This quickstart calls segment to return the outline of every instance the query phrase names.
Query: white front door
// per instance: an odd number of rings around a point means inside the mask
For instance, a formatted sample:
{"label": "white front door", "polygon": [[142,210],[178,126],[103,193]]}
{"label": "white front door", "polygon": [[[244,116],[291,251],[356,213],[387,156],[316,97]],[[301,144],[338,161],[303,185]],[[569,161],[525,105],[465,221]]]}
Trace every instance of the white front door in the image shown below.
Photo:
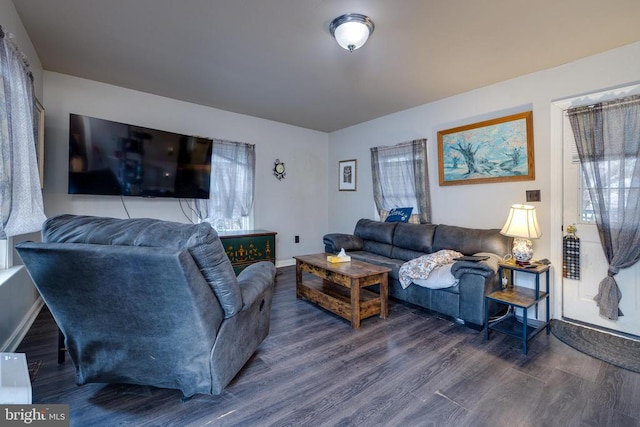
{"label": "white front door", "polygon": [[620,308],[624,315],[613,321],[600,316],[598,307],[593,299],[597,294],[600,281],[607,276],[608,264],[603,251],[595,223],[585,222],[582,210],[588,211],[588,206],[584,208],[581,199],[581,171],[572,131],[568,119],[564,113],[563,129],[563,228],[566,232],[567,226],[575,224],[577,231],[576,235],[580,238],[580,281],[562,277],[563,318],[575,320],[620,332],[640,336],[640,263],[619,272],[615,277],[622,294]]}

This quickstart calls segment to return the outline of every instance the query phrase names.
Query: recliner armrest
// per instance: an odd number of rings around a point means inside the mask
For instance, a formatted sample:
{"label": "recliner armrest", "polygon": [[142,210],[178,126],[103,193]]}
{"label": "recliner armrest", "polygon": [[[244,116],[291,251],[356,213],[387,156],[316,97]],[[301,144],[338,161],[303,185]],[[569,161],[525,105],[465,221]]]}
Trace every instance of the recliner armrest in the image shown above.
{"label": "recliner armrest", "polygon": [[329,253],[338,253],[343,248],[347,251],[359,251],[363,249],[363,239],[355,235],[339,233],[332,233],[324,235],[323,242],[325,246],[325,251]]}
{"label": "recliner armrest", "polygon": [[274,283],[276,272],[276,268],[273,263],[266,261],[262,261],[250,265],[241,272],[237,277],[243,301],[242,311],[251,306],[262,298],[265,293]]}

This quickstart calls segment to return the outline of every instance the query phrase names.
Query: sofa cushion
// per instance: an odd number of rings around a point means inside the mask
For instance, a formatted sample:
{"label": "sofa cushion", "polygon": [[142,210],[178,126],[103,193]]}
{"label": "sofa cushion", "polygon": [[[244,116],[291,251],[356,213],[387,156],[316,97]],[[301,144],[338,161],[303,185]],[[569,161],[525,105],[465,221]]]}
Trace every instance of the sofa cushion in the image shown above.
{"label": "sofa cushion", "polygon": [[445,249],[454,249],[466,255],[471,255],[480,252],[488,252],[503,256],[511,252],[511,238],[501,235],[498,229],[476,229],[445,225],[438,225],[435,231],[433,241],[433,252]]}
{"label": "sofa cushion", "polygon": [[49,219],[43,224],[42,237],[43,242],[70,243],[177,248],[187,248],[207,282],[215,294],[228,319],[242,309],[242,296],[234,271],[215,230],[208,223],[186,224],[145,218],[135,219],[123,219],[69,215],[61,215]]}
{"label": "sofa cushion", "polygon": [[437,226],[433,224],[420,224],[400,223],[396,225],[392,243],[395,247],[412,250],[417,252],[428,253],[434,252],[432,248],[434,235]]}
{"label": "sofa cushion", "polygon": [[392,257],[393,246],[389,244],[370,240],[364,240],[362,250],[385,257]]}
{"label": "sofa cushion", "polygon": [[398,223],[394,222],[387,223],[368,219],[360,219],[357,223],[354,231],[354,235],[359,237],[365,241],[367,240],[391,245],[393,242],[394,231]]}
{"label": "sofa cushion", "polygon": [[451,250],[443,250],[422,256],[404,263],[400,269],[400,281],[403,288],[406,288],[411,285],[414,279],[426,279],[434,269],[440,266],[452,263],[455,258],[461,256],[459,252]]}
{"label": "sofa cushion", "polygon": [[404,261],[370,253],[366,251],[355,251],[348,254],[354,259],[378,265],[392,269],[388,274],[389,279],[399,280],[399,270],[402,265]]}
{"label": "sofa cushion", "polygon": [[448,264],[437,267],[430,272],[426,279],[412,279],[413,284],[424,287],[434,289],[439,289],[452,287],[458,284],[459,280],[451,274],[451,269],[454,264],[450,263]]}
{"label": "sofa cushion", "polygon": [[366,219],[361,219],[357,222],[354,235],[362,239],[363,243],[362,250],[386,257],[391,257],[393,248],[392,246],[394,230],[399,223],[395,222],[388,223]]}
{"label": "sofa cushion", "polygon": [[408,261],[412,259],[418,258],[430,252],[421,252],[396,246],[392,246],[391,257],[399,260]]}

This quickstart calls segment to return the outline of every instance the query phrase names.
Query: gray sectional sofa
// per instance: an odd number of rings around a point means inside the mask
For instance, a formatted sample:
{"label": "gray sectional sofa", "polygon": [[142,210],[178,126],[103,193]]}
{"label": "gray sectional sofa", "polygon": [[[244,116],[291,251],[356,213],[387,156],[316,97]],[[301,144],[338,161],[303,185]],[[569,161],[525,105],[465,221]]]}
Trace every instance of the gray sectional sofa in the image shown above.
{"label": "gray sectional sofa", "polygon": [[[357,223],[353,234],[332,233],[324,236],[325,251],[329,253],[337,253],[343,248],[352,258],[391,268],[389,276],[389,296],[450,317],[459,322],[478,329],[484,325],[484,295],[500,288],[497,271],[497,261],[511,252],[512,239],[501,235],[498,229],[476,229],[445,225],[384,222],[361,218]],[[466,255],[482,254],[488,256],[487,260],[477,262],[467,261],[456,261],[450,267],[451,274],[456,278],[458,283],[453,286],[437,289],[412,284],[405,289],[400,285],[399,272],[401,267],[405,262],[446,249],[454,250]],[[492,305],[490,313],[495,311]]]}

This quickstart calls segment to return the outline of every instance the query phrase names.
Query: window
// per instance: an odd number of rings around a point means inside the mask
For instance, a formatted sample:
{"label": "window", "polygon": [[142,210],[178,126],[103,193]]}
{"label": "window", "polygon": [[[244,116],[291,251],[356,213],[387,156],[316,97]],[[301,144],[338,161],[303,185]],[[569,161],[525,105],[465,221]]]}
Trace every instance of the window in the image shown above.
{"label": "window", "polygon": [[579,179],[578,196],[578,200],[579,204],[578,209],[579,216],[578,221],[580,223],[591,224],[595,224],[595,217],[594,208],[589,195],[589,189],[586,183],[583,170],[580,167],[579,171],[580,175]]}
{"label": "window", "polygon": [[0,240],[0,270],[8,268],[12,265],[12,260],[9,258],[11,245],[11,239],[7,239],[5,240]]}
{"label": "window", "polygon": [[[581,168],[582,175],[581,180],[580,198],[581,202],[581,222],[596,224],[594,208],[590,195],[589,188],[596,189],[599,196],[604,204],[608,207],[609,221],[616,223],[621,221],[622,212],[629,199],[629,195],[632,189],[636,191],[640,189],[640,183],[632,184],[632,175],[635,167],[640,167],[637,158],[627,158],[623,160],[605,160],[597,162],[589,162],[588,166]],[[600,184],[595,184],[593,176],[590,176],[590,172],[593,168],[597,168],[599,172],[599,176],[603,178]]]}
{"label": "window", "polygon": [[413,207],[412,215],[416,222],[430,223],[431,219],[431,211],[426,152],[426,139],[421,139],[388,147],[375,147],[371,149],[372,170],[374,193],[374,200],[377,208],[382,217],[384,212],[397,207]]}
{"label": "window", "polygon": [[214,140],[212,157],[210,199],[198,201],[198,209],[202,220],[210,222],[215,229],[220,232],[224,231],[248,229],[252,227],[252,219],[255,178],[255,145],[243,143],[219,140]]}
{"label": "window", "polygon": [[[638,190],[640,183],[632,184],[632,175],[635,167],[640,167],[637,157],[631,152],[622,159],[603,159],[596,161],[587,162],[579,167],[578,207],[579,223],[596,224],[594,205],[590,195],[590,188],[597,190],[604,204],[608,207],[610,221],[618,222],[621,210],[626,206],[626,202],[632,189]],[[567,117],[565,114],[565,126],[566,132],[565,137],[571,138],[573,145],[571,157],[573,163],[580,164],[580,160],[572,131]],[[594,182],[594,173],[597,169],[601,181],[598,185]]]}

